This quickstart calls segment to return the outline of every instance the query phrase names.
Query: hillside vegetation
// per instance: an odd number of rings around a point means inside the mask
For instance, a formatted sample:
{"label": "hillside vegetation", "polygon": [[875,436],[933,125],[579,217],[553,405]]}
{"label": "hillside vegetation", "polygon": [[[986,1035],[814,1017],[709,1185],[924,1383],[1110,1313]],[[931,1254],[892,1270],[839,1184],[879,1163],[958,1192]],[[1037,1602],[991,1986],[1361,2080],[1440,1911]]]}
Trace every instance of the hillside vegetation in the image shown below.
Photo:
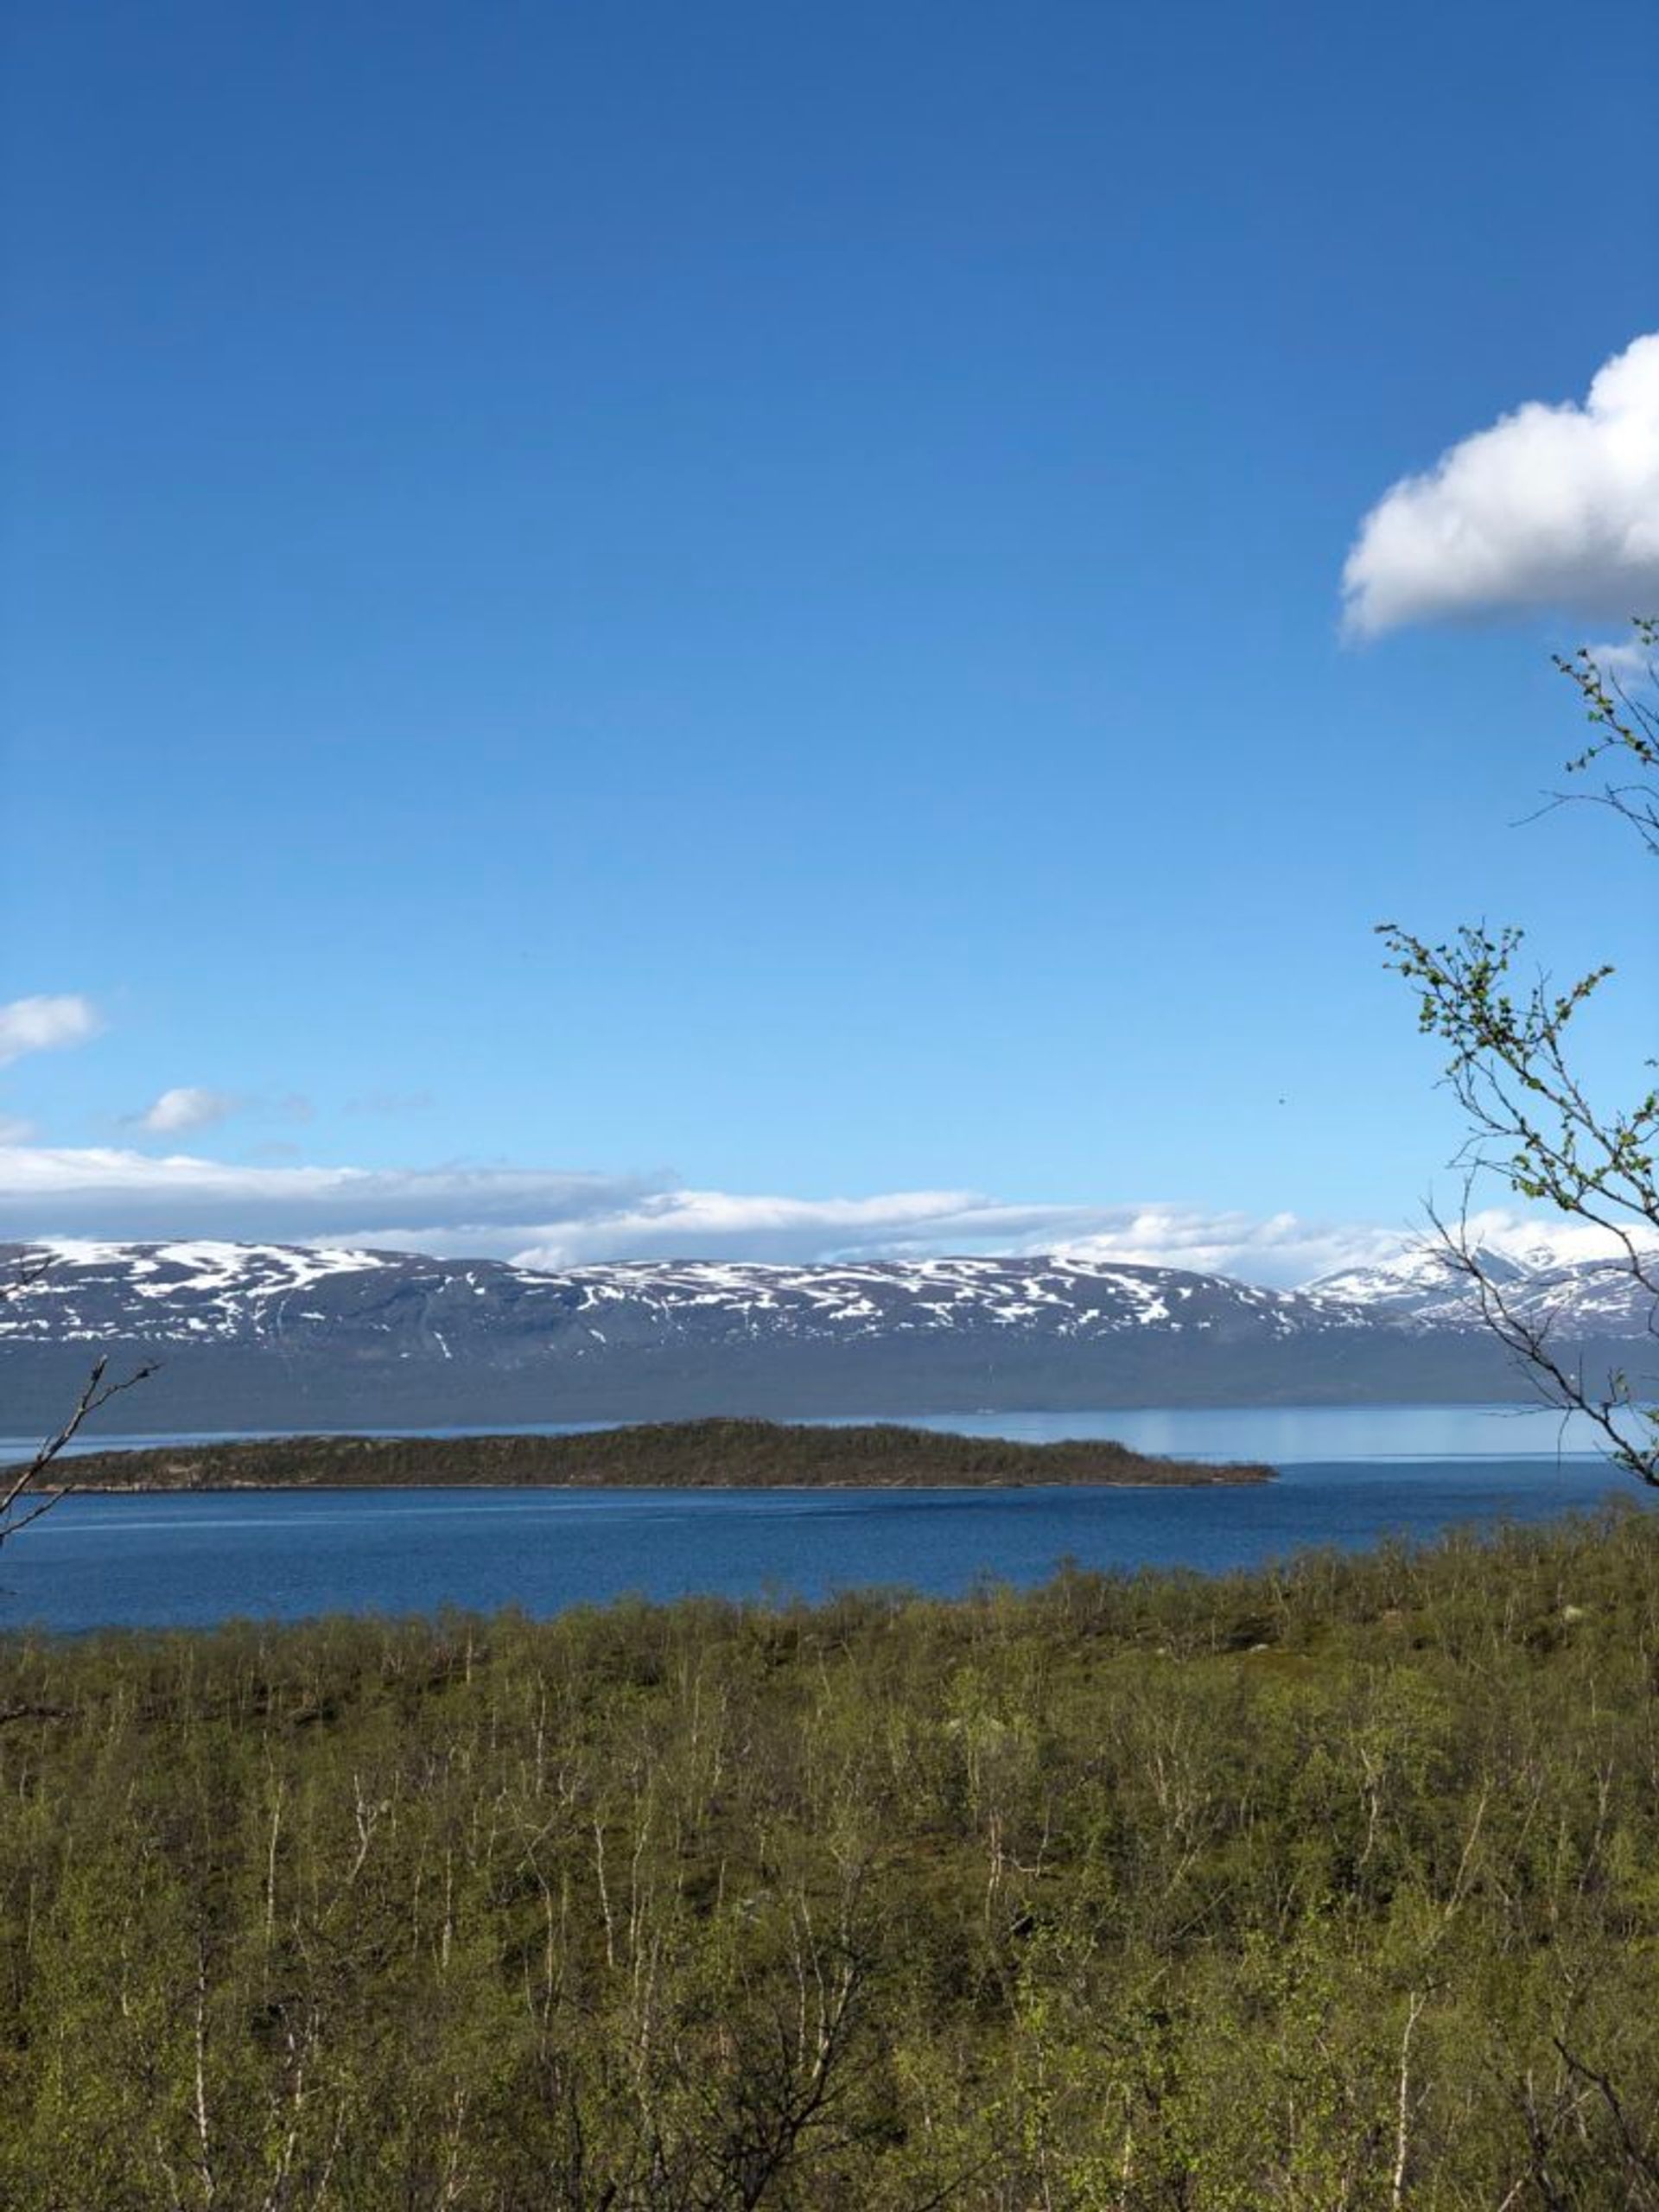
{"label": "hillside vegetation", "polygon": [[91,1454],[73,1465],[77,1487],[144,1490],[439,1485],[737,1487],[798,1486],[983,1486],[1027,1484],[1195,1484],[1269,1480],[1273,1471],[1264,1465],[1216,1465],[1143,1455],[1110,1440],[1027,1443],[953,1435],[893,1424],[827,1427],[733,1418],[632,1426],[565,1436],[307,1436]]}
{"label": "hillside vegetation", "polygon": [[233,2207],[658,2212],[658,2208],[1130,2212],[1659,2207],[1659,1522],[1630,1510],[1599,1522],[1231,1576],[1065,1574],[1042,1591],[947,1603],[868,1593],[819,1607],[628,1604],[553,1619],[330,1620],[306,1626],[0,1643],[0,2203],[70,2212]]}

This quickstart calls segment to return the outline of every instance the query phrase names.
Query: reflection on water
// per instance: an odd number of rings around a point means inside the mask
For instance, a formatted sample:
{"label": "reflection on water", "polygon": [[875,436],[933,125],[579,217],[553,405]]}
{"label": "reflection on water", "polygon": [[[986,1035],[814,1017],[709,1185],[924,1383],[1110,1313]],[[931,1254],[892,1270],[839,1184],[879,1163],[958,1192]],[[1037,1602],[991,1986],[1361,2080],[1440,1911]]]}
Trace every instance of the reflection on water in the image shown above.
{"label": "reflection on water", "polygon": [[[1595,1454],[1597,1440],[1590,1423],[1539,1405],[1409,1406],[1370,1407],[1140,1408],[1089,1411],[922,1414],[901,1417],[916,1425],[944,1432],[1036,1442],[1066,1438],[1113,1437],[1140,1451],[1204,1459],[1253,1459],[1269,1463],[1541,1458]],[[175,1433],[152,1436],[85,1437],[70,1447],[71,1452],[153,1446],[183,1446],[235,1440],[226,1434]],[[419,1432],[448,1437],[487,1433],[563,1435],[594,1433],[603,1423],[532,1424],[493,1429],[448,1427]],[[28,1457],[40,1440],[0,1437],[0,1462]],[[833,1425],[845,1426],[869,1416],[850,1416]]]}
{"label": "reflection on water", "polygon": [[957,1433],[1039,1441],[1062,1436],[1111,1436],[1142,1452],[1199,1459],[1262,1460],[1275,1465],[1300,1462],[1369,1462],[1421,1459],[1594,1458],[1597,1437],[1591,1422],[1542,1406],[1485,1406],[1301,1407],[1225,1408],[1135,1408],[1081,1414],[985,1414],[929,1418],[923,1425]]}

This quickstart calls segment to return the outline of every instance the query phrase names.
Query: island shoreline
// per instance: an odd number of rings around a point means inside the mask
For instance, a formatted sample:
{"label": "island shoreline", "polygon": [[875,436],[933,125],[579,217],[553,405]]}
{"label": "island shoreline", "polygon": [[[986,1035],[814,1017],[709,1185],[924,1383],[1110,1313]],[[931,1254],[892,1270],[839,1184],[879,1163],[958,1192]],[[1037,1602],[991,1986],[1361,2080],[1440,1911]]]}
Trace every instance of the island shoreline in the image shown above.
{"label": "island shoreline", "polygon": [[96,1495],[410,1489],[804,1491],[1229,1487],[1271,1482],[1277,1471],[1261,1462],[1217,1463],[1145,1455],[1110,1439],[1029,1443],[884,1424],[832,1427],[719,1418],[609,1428],[558,1437],[504,1433],[467,1437],[354,1434],[253,1439],[194,1446],[149,1446],[89,1452],[61,1464],[54,1487]]}

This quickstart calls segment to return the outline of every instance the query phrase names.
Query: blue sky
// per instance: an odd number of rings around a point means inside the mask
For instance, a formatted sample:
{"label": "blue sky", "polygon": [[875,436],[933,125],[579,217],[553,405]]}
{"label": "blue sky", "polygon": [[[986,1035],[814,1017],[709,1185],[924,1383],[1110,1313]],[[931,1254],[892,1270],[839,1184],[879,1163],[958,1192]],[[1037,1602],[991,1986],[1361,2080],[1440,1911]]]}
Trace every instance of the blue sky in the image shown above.
{"label": "blue sky", "polygon": [[[1371,925],[1516,918],[1560,972],[1611,954],[1622,969],[1591,1059],[1613,1096],[1635,1086],[1659,990],[1651,868],[1589,809],[1517,827],[1578,738],[1573,701],[1547,658],[1659,601],[1659,353],[1626,350],[1659,327],[1651,130],[1659,24],[1649,5],[1318,8],[454,6],[112,6],[15,9],[7,29],[0,811],[6,836],[0,988],[0,1218],[23,1233],[350,1235],[563,1258],[1016,1247],[1087,1240],[1294,1278],[1411,1223],[1459,1128]],[[1344,566],[1389,490],[1531,402],[1550,405],[1391,507],[1356,558],[1344,636]]]}

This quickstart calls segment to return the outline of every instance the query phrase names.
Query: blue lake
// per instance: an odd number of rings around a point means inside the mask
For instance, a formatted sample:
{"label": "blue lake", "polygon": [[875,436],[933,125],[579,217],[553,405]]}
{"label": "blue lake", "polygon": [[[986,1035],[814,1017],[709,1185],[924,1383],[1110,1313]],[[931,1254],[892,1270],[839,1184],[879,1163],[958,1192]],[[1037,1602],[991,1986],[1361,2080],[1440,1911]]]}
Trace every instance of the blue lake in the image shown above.
{"label": "blue lake", "polygon": [[[1052,1414],[953,1416],[925,1426],[1024,1438],[1114,1434],[1136,1447],[1209,1459],[1266,1459],[1282,1471],[1274,1484],[1255,1487],[799,1491],[506,1490],[266,1492],[70,1497],[0,1555],[0,1625],[81,1629],[103,1624],[197,1625],[232,1617],[299,1618],[328,1611],[430,1612],[446,1605],[486,1611],[511,1603],[538,1616],[633,1592],[660,1599],[693,1592],[818,1597],[837,1588],[888,1584],[948,1595],[989,1577],[1022,1585],[1044,1580],[1068,1556],[1087,1568],[1179,1565],[1212,1572],[1284,1556],[1307,1546],[1364,1547],[1394,1534],[1424,1539],[1452,1525],[1548,1519],[1617,1497],[1649,1506],[1655,1497],[1612,1471],[1551,1414],[1510,1408],[1161,1409]],[[28,1448],[0,1438],[0,1457]]]}

